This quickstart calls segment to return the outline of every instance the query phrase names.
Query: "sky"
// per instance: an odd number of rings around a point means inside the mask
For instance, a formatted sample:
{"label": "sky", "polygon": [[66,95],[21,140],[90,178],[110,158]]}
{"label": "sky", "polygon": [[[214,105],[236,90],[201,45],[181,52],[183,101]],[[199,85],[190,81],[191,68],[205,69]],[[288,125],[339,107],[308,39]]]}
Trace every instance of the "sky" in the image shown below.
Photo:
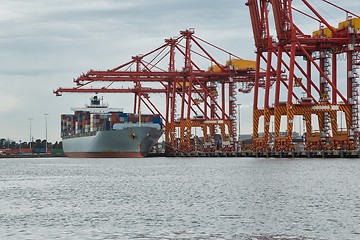
{"label": "sky", "polygon": [[[88,101],[92,94],[64,94],[60,97],[54,96],[53,91],[59,87],[74,87],[72,80],[90,69],[107,69],[115,67],[130,60],[132,56],[150,51],[164,43],[164,39],[179,35],[180,30],[195,28],[196,35],[245,59],[255,60],[255,50],[249,14],[244,0],[102,0],[0,0],[0,94],[2,101],[0,105],[0,137],[9,138],[15,141],[29,141],[31,128],[33,139],[45,139],[47,122],[48,141],[60,141],[60,114],[71,113],[70,107],[83,107]],[[244,133],[251,133],[252,121],[245,121],[251,119],[252,95],[238,94],[238,100],[242,103],[241,118],[241,128]],[[113,107],[123,107],[125,111],[131,111],[133,97],[116,94],[109,94],[103,97]],[[360,3],[356,1],[333,1],[331,1],[360,14]],[[334,9],[319,7],[334,22],[338,22],[345,16]],[[318,27],[315,23],[309,24],[305,21],[305,30],[310,33]],[[321,4],[319,0],[312,1]]]}

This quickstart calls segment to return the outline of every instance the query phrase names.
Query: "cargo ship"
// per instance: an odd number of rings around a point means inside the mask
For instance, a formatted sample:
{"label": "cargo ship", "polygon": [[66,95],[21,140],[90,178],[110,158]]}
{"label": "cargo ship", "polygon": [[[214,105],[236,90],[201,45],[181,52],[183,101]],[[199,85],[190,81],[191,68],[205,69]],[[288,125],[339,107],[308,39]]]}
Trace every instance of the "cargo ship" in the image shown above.
{"label": "cargo ship", "polygon": [[87,105],[83,108],[73,108],[74,114],[61,114],[61,134],[64,153],[69,157],[78,158],[133,158],[144,157],[148,155],[153,145],[156,143],[163,133],[163,126],[162,121],[159,115],[124,113],[122,109],[118,108],[109,108],[107,104],[104,104],[102,98],[95,96],[90,99],[90,105]]}

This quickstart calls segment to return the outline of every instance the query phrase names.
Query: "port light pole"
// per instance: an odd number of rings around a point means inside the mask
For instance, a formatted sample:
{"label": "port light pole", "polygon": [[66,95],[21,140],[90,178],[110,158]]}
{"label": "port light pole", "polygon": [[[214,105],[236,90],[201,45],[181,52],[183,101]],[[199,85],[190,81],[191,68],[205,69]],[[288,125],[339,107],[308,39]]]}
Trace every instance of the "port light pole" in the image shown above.
{"label": "port light pole", "polygon": [[45,134],[46,132],[45,141],[46,141],[45,146],[45,153],[46,155],[48,151],[47,150],[47,142],[48,144],[47,135],[47,119],[48,113],[46,113],[44,114],[45,118]]}
{"label": "port light pole", "polygon": [[32,118],[27,119],[29,120],[30,124],[30,146],[29,144],[30,148],[32,148],[32,138],[31,125],[31,121],[34,119]]}
{"label": "port light pole", "polygon": [[238,132],[239,130],[238,135],[238,143],[239,149],[241,152],[241,112],[240,114],[241,108],[241,104],[237,104],[238,110]]}

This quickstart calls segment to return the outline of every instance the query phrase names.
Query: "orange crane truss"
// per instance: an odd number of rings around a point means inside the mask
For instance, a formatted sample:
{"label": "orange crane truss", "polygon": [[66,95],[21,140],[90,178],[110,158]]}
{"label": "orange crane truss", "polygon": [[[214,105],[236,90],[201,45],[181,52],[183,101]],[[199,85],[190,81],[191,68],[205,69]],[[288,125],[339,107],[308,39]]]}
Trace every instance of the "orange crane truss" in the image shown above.
{"label": "orange crane truss", "polygon": [[[57,95],[64,93],[82,93],[86,92],[99,93],[134,93],[134,104],[133,109],[134,113],[140,113],[140,107],[143,103],[152,113],[160,114],[165,123],[165,140],[168,146],[168,150],[186,152],[195,151],[233,150],[237,147],[236,120],[236,100],[237,84],[239,84],[241,92],[250,92],[254,84],[255,62],[244,60],[194,35],[194,29],[181,31],[179,37],[166,39],[164,44],[149,53],[132,57],[132,60],[115,68],[103,71],[91,70],[75,79],[76,87],[70,88],[60,88],[53,92]],[[204,45],[223,53],[229,60],[223,65],[211,55]],[[156,105],[150,98],[150,94],[165,94],[163,105]],[[200,128],[202,132],[202,140],[197,136],[196,128]],[[108,82],[107,86],[95,87],[98,82]],[[207,69],[200,67],[205,61]],[[119,83],[121,87],[114,88]],[[175,62],[181,65],[176,67]]]}
{"label": "orange crane truss", "polygon": [[[293,6],[296,2],[289,0],[249,0],[246,4],[249,8],[256,47],[257,63],[254,86],[253,126],[254,150],[258,151],[279,150],[294,150],[293,137],[295,116],[299,116],[301,121],[305,121],[306,129],[304,136],[306,149],[357,149],[359,144],[359,96],[358,89],[360,58],[360,20],[359,16],[326,0],[321,1],[345,13],[346,19],[337,26],[331,26],[307,0],[296,1],[297,9]],[[320,28],[311,35],[303,32],[293,19],[295,14],[300,14],[310,19],[315,20]],[[345,67],[340,65],[339,60],[340,55],[346,55],[346,63],[345,70],[339,69]],[[339,115],[341,123],[343,114],[345,117],[345,131],[338,127]],[[273,16],[276,33],[271,32],[271,14]],[[265,86],[263,96],[260,92],[260,82],[265,82]],[[281,136],[280,127],[286,125],[286,134]],[[262,123],[264,134],[260,137],[259,130]],[[262,68],[266,69],[266,76],[261,77]],[[270,127],[274,125],[275,129],[270,133]],[[341,88],[346,85],[345,91]],[[263,100],[263,106],[259,105]],[[317,125],[318,131],[314,130]]]}

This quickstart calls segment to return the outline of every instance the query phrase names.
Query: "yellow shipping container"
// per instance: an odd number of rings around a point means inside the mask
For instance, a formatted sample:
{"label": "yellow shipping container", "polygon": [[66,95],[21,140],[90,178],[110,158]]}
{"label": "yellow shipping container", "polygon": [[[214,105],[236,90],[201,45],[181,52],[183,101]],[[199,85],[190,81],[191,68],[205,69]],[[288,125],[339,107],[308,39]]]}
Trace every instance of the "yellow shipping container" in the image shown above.
{"label": "yellow shipping container", "polygon": [[[231,59],[233,60],[228,60],[226,63],[226,67],[229,67],[231,63],[232,64],[235,70],[247,70],[251,69],[252,70],[256,69],[256,61],[240,59]],[[216,65],[209,67],[208,70],[210,72],[221,72],[221,68]]]}
{"label": "yellow shipping container", "polygon": [[[352,18],[351,20],[353,27],[354,25],[355,31],[355,32],[360,33],[360,18]],[[340,30],[346,28],[347,28],[349,19],[345,21],[341,22],[338,25],[338,29]]]}
{"label": "yellow shipping container", "polygon": [[228,61],[227,61],[226,65],[228,66],[232,63],[233,66],[235,70],[243,70],[256,69],[256,61],[240,59],[233,59]]}
{"label": "yellow shipping container", "polygon": [[320,29],[316,31],[313,32],[312,36],[315,37],[323,37],[330,38],[332,35],[332,33],[330,29],[328,28],[324,28]]}
{"label": "yellow shipping container", "polygon": [[342,21],[344,22],[340,22],[338,25],[338,29],[340,30],[343,29],[347,27],[347,22],[349,21]]}
{"label": "yellow shipping container", "polygon": [[353,18],[352,21],[353,26],[354,24],[355,32],[356,32],[360,34],[360,18]]}
{"label": "yellow shipping container", "polygon": [[319,37],[320,35],[320,30],[317,30],[312,33],[312,37]]}
{"label": "yellow shipping container", "polygon": [[208,68],[209,73],[210,72],[221,72],[220,66],[219,68],[217,65],[215,65]]}
{"label": "yellow shipping container", "polygon": [[[177,90],[178,89],[182,89],[183,85],[183,82],[177,82],[176,85]],[[185,88],[189,87],[189,82],[187,82],[189,81],[185,82]]]}

